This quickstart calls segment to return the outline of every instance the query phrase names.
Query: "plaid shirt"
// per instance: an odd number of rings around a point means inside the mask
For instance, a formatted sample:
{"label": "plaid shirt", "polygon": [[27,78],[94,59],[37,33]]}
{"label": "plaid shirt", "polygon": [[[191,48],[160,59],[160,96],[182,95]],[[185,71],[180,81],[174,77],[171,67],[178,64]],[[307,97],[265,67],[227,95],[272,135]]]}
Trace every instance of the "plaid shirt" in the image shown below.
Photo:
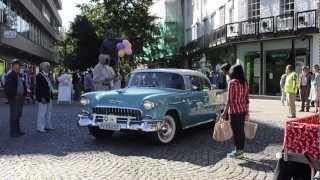
{"label": "plaid shirt", "polygon": [[231,114],[235,114],[247,112],[249,111],[249,87],[247,83],[244,85],[242,85],[239,81],[239,80],[234,79],[230,81],[229,80],[228,91],[228,99],[227,99],[229,106],[228,113]]}

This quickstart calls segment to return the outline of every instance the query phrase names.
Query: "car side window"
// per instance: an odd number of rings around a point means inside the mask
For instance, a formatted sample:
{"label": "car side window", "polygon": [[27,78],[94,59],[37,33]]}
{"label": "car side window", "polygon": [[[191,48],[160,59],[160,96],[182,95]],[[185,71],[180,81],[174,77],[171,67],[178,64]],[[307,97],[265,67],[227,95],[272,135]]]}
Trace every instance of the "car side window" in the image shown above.
{"label": "car side window", "polygon": [[201,77],[200,79],[201,83],[201,91],[210,91],[211,89],[211,85],[207,79]]}
{"label": "car side window", "polygon": [[197,76],[190,76],[190,80],[191,84],[192,88],[191,86],[192,90],[197,91],[201,91],[202,89],[201,85],[201,81],[199,77]]}

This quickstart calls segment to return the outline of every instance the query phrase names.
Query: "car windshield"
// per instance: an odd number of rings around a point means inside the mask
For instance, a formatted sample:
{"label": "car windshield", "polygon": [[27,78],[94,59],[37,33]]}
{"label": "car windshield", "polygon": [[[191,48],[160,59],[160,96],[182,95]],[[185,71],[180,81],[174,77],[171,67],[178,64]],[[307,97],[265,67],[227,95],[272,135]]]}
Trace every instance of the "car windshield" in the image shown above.
{"label": "car windshield", "polygon": [[166,88],[181,89],[185,89],[183,77],[181,75],[173,73],[155,72],[139,72],[137,73],[133,73],[130,78],[129,82],[128,87],[153,87]]}

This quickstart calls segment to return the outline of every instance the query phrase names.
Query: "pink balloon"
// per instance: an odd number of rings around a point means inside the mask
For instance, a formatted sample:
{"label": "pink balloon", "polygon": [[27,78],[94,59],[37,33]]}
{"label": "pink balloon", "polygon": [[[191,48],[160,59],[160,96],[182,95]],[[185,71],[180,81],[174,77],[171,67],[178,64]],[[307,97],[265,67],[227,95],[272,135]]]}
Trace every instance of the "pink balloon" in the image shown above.
{"label": "pink balloon", "polygon": [[125,38],[122,42],[122,43],[125,47],[129,47],[127,46],[131,43],[126,39]]}
{"label": "pink balloon", "polygon": [[128,55],[132,55],[132,53],[133,53],[131,48],[125,48],[125,53]]}

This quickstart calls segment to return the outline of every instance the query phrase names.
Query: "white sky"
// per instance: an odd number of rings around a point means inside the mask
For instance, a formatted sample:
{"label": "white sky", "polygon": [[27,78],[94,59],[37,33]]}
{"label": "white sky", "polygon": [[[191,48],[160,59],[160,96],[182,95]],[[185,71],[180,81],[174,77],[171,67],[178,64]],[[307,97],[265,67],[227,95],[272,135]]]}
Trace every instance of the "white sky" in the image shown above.
{"label": "white sky", "polygon": [[67,29],[69,29],[70,23],[74,20],[75,16],[79,14],[80,12],[78,8],[75,6],[78,4],[89,2],[89,0],[62,0],[62,10],[60,12],[61,18],[62,16],[63,26]]}

